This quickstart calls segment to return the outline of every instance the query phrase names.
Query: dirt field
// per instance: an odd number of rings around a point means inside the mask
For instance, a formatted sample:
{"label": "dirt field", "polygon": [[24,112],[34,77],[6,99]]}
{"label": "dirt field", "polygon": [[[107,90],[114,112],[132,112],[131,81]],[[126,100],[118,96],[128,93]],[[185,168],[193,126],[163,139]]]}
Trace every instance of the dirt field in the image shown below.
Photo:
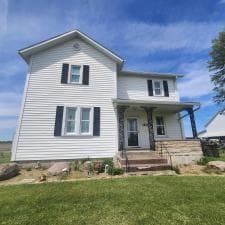
{"label": "dirt field", "polygon": [[11,149],[11,145],[13,144],[9,143],[1,143],[0,141],[0,152],[3,151],[10,151]]}

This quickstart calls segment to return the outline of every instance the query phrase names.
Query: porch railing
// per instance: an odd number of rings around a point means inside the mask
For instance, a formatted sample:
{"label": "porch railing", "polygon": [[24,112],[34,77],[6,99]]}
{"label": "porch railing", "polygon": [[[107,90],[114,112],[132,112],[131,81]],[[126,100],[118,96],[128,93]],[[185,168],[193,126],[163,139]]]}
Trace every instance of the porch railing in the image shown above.
{"label": "porch railing", "polygon": [[[168,161],[169,158],[169,164],[171,168],[172,171],[173,168],[172,157],[166,146],[161,142],[158,142],[156,145],[156,149],[160,156],[162,157],[166,157],[167,161]],[[160,144],[160,146],[157,145]]]}
{"label": "porch railing", "polygon": [[128,172],[129,163],[126,149],[123,149],[122,152],[122,158],[126,157],[125,158],[125,172]]}

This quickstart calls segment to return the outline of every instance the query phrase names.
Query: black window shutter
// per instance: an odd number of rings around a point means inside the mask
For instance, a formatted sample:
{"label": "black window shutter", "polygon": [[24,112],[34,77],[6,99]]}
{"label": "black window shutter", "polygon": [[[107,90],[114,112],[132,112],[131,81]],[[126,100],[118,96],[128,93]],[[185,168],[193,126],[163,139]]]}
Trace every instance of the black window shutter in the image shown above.
{"label": "black window shutter", "polygon": [[63,63],[62,68],[61,79],[61,83],[62,83],[66,84],[68,80],[69,65],[70,64]]}
{"label": "black window shutter", "polygon": [[94,114],[93,129],[93,136],[100,136],[100,107],[94,107]]}
{"label": "black window shutter", "polygon": [[165,79],[163,82],[164,94],[164,96],[169,97],[168,83]]}
{"label": "black window shutter", "polygon": [[84,65],[83,68],[83,80],[82,84],[85,85],[89,85],[89,65]]}
{"label": "black window shutter", "polygon": [[54,136],[61,136],[62,130],[63,113],[64,107],[62,106],[57,106],[56,110],[55,125],[54,132]]}
{"label": "black window shutter", "polygon": [[152,80],[148,80],[148,94],[149,96],[153,96],[153,85]]}

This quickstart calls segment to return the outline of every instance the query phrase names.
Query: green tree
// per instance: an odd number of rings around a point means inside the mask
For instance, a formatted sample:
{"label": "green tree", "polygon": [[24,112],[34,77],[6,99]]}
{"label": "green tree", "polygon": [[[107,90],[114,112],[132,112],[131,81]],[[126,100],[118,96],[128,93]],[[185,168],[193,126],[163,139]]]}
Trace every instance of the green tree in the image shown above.
{"label": "green tree", "polygon": [[213,98],[214,102],[221,104],[225,102],[225,31],[219,33],[218,37],[213,40],[212,43],[212,49],[210,53],[209,54],[211,58],[211,59],[208,63],[209,71],[213,71],[214,73],[211,77],[211,81],[212,81],[214,85],[214,89],[215,94]]}

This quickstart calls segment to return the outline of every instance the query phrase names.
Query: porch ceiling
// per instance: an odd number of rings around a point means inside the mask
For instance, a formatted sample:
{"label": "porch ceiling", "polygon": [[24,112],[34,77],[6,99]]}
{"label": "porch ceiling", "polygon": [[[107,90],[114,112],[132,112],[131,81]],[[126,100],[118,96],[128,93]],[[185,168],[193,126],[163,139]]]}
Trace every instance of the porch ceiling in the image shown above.
{"label": "porch ceiling", "polygon": [[199,107],[201,103],[197,102],[183,102],[165,101],[151,101],[143,100],[125,99],[112,99],[113,103],[117,105],[136,106],[147,106],[155,108],[159,110],[164,110],[168,111],[179,112],[184,110],[188,108]]}

